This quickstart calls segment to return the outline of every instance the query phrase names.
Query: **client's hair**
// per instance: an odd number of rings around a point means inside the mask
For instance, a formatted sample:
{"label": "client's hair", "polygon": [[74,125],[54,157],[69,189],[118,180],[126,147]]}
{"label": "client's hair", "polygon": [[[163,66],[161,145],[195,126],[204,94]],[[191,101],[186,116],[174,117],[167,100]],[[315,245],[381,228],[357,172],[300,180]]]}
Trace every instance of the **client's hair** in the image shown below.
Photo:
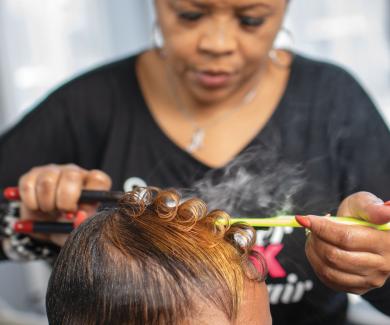
{"label": "client's hair", "polygon": [[[264,259],[251,250],[255,240],[255,230],[244,224],[229,225],[229,217],[225,212],[217,210],[208,213],[206,204],[198,199],[191,199],[181,203],[179,194],[173,190],[162,191],[155,188],[139,188],[134,191],[126,193],[121,199],[117,208],[100,212],[80,226],[70,237],[63,248],[55,264],[49,283],[46,300],[49,323],[57,325],[66,324],[182,324],[198,312],[196,301],[201,301],[222,311],[231,320],[235,319],[242,297],[245,279],[263,282],[266,271]],[[252,261],[255,257],[257,268]]]}

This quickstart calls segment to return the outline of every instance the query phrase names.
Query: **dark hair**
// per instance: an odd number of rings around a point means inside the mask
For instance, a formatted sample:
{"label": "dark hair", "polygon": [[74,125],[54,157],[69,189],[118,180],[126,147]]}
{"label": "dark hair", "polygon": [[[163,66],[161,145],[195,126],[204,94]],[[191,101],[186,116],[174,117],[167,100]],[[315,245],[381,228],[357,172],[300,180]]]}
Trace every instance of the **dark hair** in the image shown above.
{"label": "dark hair", "polygon": [[[55,264],[49,283],[46,300],[49,323],[54,325],[69,324],[181,324],[196,312],[196,304],[193,298],[201,299],[225,313],[230,320],[235,318],[242,296],[244,278],[262,282],[265,274],[265,266],[263,258],[255,254],[251,249],[255,241],[255,233],[252,228],[243,224],[235,224],[229,227],[229,216],[223,211],[214,211],[208,214],[206,204],[199,199],[192,199],[180,204],[178,192],[147,188],[127,193],[120,201],[118,208],[101,212],[87,221],[71,235],[62,250]],[[263,270],[257,270],[249,259],[254,257],[260,260]]]}

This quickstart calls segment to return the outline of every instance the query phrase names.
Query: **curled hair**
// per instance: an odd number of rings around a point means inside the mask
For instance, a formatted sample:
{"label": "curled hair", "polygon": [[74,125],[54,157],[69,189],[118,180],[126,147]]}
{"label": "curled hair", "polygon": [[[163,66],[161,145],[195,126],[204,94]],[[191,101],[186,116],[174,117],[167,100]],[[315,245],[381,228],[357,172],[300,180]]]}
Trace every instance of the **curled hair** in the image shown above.
{"label": "curled hair", "polygon": [[[50,324],[181,324],[197,313],[198,304],[195,302],[200,299],[225,313],[228,318],[232,320],[236,317],[242,297],[245,279],[262,281],[266,272],[264,259],[252,251],[255,240],[255,230],[245,224],[238,223],[231,225],[229,215],[221,210],[216,210],[208,213],[206,204],[201,200],[195,198],[182,202],[179,194],[174,190],[163,190],[147,187],[128,192],[118,201],[118,208],[101,212],[86,222],[72,234],[62,250],[55,265],[49,283],[46,301],[48,316]],[[256,259],[260,268],[254,266],[252,259]]]}

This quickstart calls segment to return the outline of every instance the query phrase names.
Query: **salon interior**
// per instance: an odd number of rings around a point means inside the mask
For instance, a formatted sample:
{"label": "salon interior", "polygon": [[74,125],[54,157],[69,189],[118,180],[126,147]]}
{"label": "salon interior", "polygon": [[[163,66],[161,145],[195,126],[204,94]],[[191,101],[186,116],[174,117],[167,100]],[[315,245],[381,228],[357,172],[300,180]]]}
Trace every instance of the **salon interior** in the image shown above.
{"label": "salon interior", "polygon": [[[0,0],[0,132],[5,132],[20,119],[54,87],[91,68],[129,55],[151,46],[155,17],[151,1],[138,0]],[[390,2],[386,0],[345,0],[341,1],[327,0],[316,1],[308,0],[292,0],[284,24],[286,32],[277,37],[277,46],[329,62],[336,62],[355,76],[371,96],[386,122],[390,127]],[[0,267],[0,325],[47,325],[44,300],[50,268],[45,262],[1,262]],[[376,310],[358,296],[350,294],[349,323],[356,325],[390,325],[390,318]]]}

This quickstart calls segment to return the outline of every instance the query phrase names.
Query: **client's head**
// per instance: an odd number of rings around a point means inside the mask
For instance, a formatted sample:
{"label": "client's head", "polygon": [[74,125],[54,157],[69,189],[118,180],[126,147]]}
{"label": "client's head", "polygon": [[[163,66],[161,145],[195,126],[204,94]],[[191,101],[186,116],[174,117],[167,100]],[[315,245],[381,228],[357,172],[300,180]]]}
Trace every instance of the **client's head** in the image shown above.
{"label": "client's head", "polygon": [[126,193],[116,209],[102,211],[79,227],[69,238],[56,261],[50,280],[46,299],[49,322],[56,325],[69,324],[154,324],[158,325],[195,324],[225,325],[234,324],[271,325],[266,287],[264,283],[265,267],[264,260],[251,249],[255,241],[255,231],[242,223],[229,226],[229,216],[222,211],[207,212],[206,204],[198,199],[191,199],[181,203],[178,193],[172,190],[162,191],[151,187]]}

